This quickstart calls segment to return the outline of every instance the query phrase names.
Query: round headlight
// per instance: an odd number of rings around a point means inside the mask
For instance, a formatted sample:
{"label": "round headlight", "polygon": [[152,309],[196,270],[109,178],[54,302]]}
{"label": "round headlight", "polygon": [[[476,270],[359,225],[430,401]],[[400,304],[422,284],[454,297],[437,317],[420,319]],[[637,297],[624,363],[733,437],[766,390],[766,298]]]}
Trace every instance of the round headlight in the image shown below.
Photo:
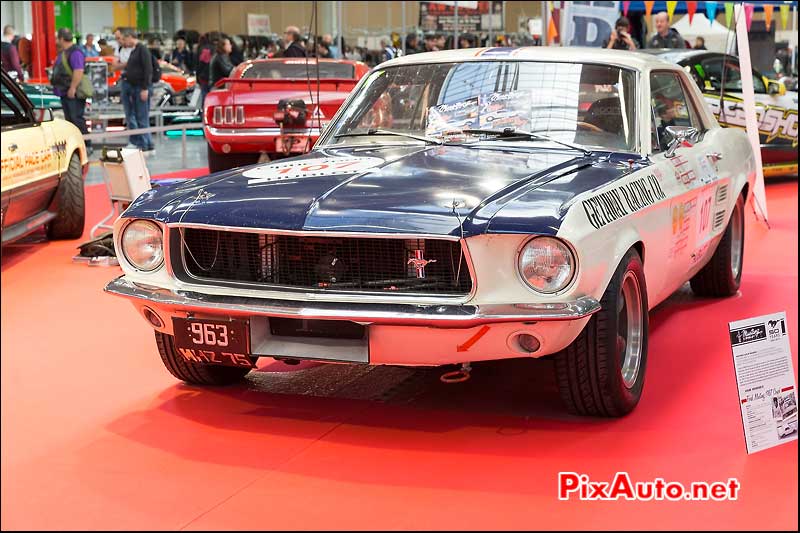
{"label": "round headlight", "polygon": [[121,244],[123,253],[127,261],[136,268],[143,271],[151,271],[163,265],[163,233],[159,226],[151,221],[137,220],[127,225],[122,233]]}
{"label": "round headlight", "polygon": [[535,237],[527,242],[520,252],[518,259],[518,268],[522,277],[531,288],[541,293],[555,293],[567,287],[572,280],[575,272],[576,261],[571,249],[563,242],[553,237]]}

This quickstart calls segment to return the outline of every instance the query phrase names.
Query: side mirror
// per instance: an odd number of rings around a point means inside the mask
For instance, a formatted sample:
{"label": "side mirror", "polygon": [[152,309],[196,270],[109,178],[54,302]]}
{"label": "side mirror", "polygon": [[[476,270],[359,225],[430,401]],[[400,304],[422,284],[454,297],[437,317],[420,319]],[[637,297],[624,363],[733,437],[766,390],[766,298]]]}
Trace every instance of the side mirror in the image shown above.
{"label": "side mirror", "polygon": [[688,126],[667,126],[666,131],[672,138],[665,153],[665,157],[669,158],[673,157],[678,147],[684,145],[692,146],[694,140],[699,132],[696,128]]}
{"label": "side mirror", "polygon": [[768,94],[773,95],[777,95],[781,96],[786,94],[786,87],[784,83],[776,80],[766,80],[767,86],[767,90]]}
{"label": "side mirror", "polygon": [[33,108],[33,118],[36,123],[39,123],[53,121],[53,116],[52,109],[48,107],[49,108]]}

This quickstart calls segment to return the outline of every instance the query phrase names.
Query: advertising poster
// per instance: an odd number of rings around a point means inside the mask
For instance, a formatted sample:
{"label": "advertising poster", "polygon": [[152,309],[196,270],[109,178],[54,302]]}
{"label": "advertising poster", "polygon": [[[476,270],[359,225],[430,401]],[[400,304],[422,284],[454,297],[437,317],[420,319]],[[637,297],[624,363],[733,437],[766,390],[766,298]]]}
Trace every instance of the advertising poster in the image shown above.
{"label": "advertising poster", "polygon": [[[458,1],[458,11],[459,33],[473,33],[486,32],[490,30],[501,30],[503,26],[503,1]],[[450,32],[454,31],[455,13],[455,1],[420,1],[419,27],[425,32]]]}
{"label": "advertising poster", "polygon": [[477,128],[479,123],[478,117],[479,113],[478,97],[474,97],[466,100],[457,102],[450,104],[442,104],[430,107],[428,111],[428,116],[426,130],[426,136],[432,136],[441,135],[446,132],[457,131],[469,128]]}
{"label": "advertising poster", "polygon": [[785,312],[729,323],[729,331],[739,396],[739,400],[746,444],[748,454],[763,450],[798,439],[797,414],[797,391],[790,348]]}
{"label": "advertising poster", "polygon": [[602,45],[603,41],[609,38],[620,15],[619,1],[604,1],[602,2],[565,2],[562,43],[567,46],[583,46],[598,47]]}
{"label": "advertising poster", "polygon": [[92,102],[96,105],[108,103],[108,64],[104,61],[87,61],[85,64],[85,73],[90,79],[93,90]]}
{"label": "advertising poster", "polygon": [[269,15],[265,14],[257,14],[247,13],[247,21],[248,35],[255,36],[266,36],[271,34],[270,19]]}
{"label": "advertising poster", "polygon": [[479,100],[479,122],[480,128],[495,129],[513,128],[519,130],[530,130],[531,123],[530,116],[531,95],[530,91],[512,91],[508,92],[498,92],[480,95]]}

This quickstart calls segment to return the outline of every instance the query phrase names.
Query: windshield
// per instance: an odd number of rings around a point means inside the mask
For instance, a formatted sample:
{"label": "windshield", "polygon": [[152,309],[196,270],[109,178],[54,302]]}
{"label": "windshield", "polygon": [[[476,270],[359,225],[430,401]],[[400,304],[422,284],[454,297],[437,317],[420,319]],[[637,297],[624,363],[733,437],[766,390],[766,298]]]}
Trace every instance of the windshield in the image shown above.
{"label": "windshield", "polygon": [[[635,76],[632,71],[606,65],[533,62],[475,61],[471,62],[406,65],[373,71],[332,128],[333,134],[326,144],[393,142],[419,142],[408,138],[369,135],[370,130],[377,129],[440,139],[467,129],[528,131],[560,141],[609,150],[634,150],[636,146],[634,117]],[[492,139],[499,142],[531,143],[543,141],[532,137],[500,138],[496,136]]]}

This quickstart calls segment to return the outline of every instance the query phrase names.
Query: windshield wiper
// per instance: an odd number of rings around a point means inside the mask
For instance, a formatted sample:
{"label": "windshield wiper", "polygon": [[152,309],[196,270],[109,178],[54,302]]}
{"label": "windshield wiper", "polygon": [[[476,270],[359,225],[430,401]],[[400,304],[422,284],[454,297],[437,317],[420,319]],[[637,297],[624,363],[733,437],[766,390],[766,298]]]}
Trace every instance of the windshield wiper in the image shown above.
{"label": "windshield wiper", "polygon": [[574,150],[582,151],[587,156],[593,152],[582,146],[555,139],[546,135],[513,128],[504,128],[503,130],[485,129],[464,129],[461,133],[472,134],[481,134],[492,135],[499,139],[517,138],[522,137],[532,140],[538,140],[552,142]]}
{"label": "windshield wiper", "polygon": [[376,135],[397,136],[409,138],[426,142],[427,143],[441,145],[445,143],[441,140],[425,136],[395,131],[372,128],[364,132],[354,132],[338,134],[334,134],[334,138],[351,137],[370,135]]}

